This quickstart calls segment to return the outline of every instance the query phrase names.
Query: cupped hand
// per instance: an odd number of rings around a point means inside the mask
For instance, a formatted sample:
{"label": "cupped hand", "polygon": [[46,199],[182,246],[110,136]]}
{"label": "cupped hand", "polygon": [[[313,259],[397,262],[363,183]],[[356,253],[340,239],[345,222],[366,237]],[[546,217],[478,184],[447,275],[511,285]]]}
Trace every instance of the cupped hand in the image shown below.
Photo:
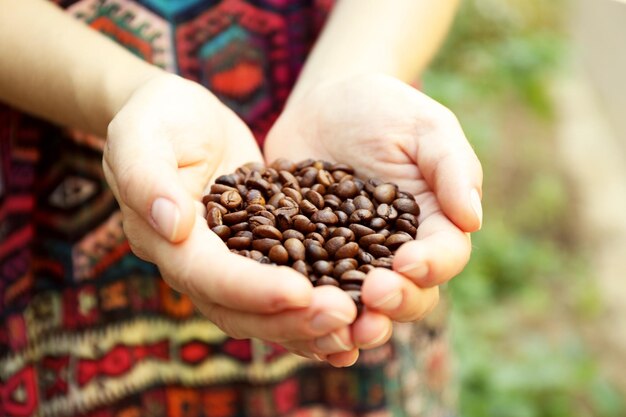
{"label": "cupped hand", "polygon": [[438,303],[438,286],[459,273],[469,260],[471,249],[469,233],[479,229],[482,221],[481,197],[482,173],[481,166],[453,113],[414,88],[398,80],[382,75],[365,75],[355,78],[319,84],[289,101],[285,110],[268,135],[265,147],[265,158],[269,162],[281,157],[295,160],[315,158],[351,164],[360,176],[375,177],[398,184],[401,190],[412,193],[421,207],[416,241],[407,242],[397,251],[393,264],[393,271],[377,268],[369,273],[362,287],[362,299],[367,308],[365,312],[352,326],[353,343],[362,349],[378,346],[390,338],[391,321],[412,321],[420,319]]}
{"label": "cupped hand", "polygon": [[[106,178],[122,210],[124,230],[134,253],[158,266],[165,281],[176,290],[189,295],[198,309],[230,336],[238,338],[254,337],[281,344],[305,356],[325,358],[325,352],[315,349],[316,341],[342,337],[347,338],[348,325],[356,315],[355,307],[349,298],[337,289],[314,289],[305,277],[288,268],[263,265],[230,252],[220,238],[208,229],[204,216],[205,209],[200,201],[206,187],[218,175],[234,172],[237,167],[248,162],[263,162],[253,136],[242,121],[202,86],[173,75],[161,74],[148,80],[135,91],[110,123],[103,162]],[[349,364],[345,361],[334,362],[339,365]]]}

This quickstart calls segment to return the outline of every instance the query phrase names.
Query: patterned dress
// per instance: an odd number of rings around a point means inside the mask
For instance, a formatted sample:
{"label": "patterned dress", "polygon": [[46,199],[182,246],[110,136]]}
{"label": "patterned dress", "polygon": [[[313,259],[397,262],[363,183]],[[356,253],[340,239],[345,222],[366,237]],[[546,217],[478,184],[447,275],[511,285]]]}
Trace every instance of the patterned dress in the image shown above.
{"label": "patterned dress", "polygon": [[[447,416],[449,402],[448,355],[443,314],[434,314],[425,323],[397,326],[392,343],[363,353],[356,366],[338,370],[288,353],[278,346],[255,341],[230,339],[195,312],[189,299],[164,285],[155,266],[133,256],[122,232],[120,211],[104,179],[101,166],[103,139],[50,124],[18,112],[0,103],[0,320],[0,416],[180,417],[373,416]],[[72,16],[83,21],[147,61],[205,85],[249,124],[261,146],[264,136],[279,113],[332,4],[330,0],[56,0]]]}

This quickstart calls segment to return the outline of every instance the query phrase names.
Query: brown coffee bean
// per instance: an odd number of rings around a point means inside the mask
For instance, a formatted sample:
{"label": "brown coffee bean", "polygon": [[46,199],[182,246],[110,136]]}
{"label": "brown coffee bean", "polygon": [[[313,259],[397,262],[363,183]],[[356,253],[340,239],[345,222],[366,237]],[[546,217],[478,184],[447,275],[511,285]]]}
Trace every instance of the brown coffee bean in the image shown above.
{"label": "brown coffee bean", "polygon": [[383,219],[379,217],[375,217],[371,219],[368,226],[375,230],[378,230],[382,229],[387,226],[387,222]]}
{"label": "brown coffee bean", "polygon": [[305,261],[301,259],[298,260],[297,260],[292,264],[292,268],[303,275],[307,277],[309,276],[309,275]]}
{"label": "brown coffee bean", "polygon": [[232,237],[227,240],[227,246],[232,249],[243,250],[243,249],[247,249],[250,245],[252,241],[252,239],[248,237],[239,236],[237,237]]}
{"label": "brown coffee bean", "polygon": [[229,209],[233,209],[237,208],[242,204],[243,200],[241,196],[238,191],[234,190],[230,190],[223,193],[220,198],[220,203],[225,207]]}
{"label": "brown coffee bean", "polygon": [[233,225],[230,226],[231,232],[236,234],[237,233],[241,231],[248,231],[250,226],[249,227],[249,223],[245,222],[243,222]]}
{"label": "brown coffee bean", "polygon": [[366,274],[360,271],[356,270],[348,270],[341,275],[341,284],[346,283],[353,283],[361,285],[365,279],[366,278]]}
{"label": "brown coffee bean", "polygon": [[281,170],[278,174],[278,179],[282,185],[284,187],[291,188],[296,190],[300,190],[300,185],[296,177],[290,172],[285,170]]}
{"label": "brown coffee bean", "polygon": [[266,180],[262,178],[258,177],[251,177],[246,180],[245,184],[248,188],[252,189],[256,189],[267,195],[271,187],[270,183]]}
{"label": "brown coffee bean", "polygon": [[220,203],[221,199],[221,194],[208,194],[204,196],[203,197],[202,202],[205,206],[206,205],[210,202],[213,202]]}
{"label": "brown coffee bean", "polygon": [[397,211],[393,206],[386,203],[382,203],[377,207],[376,212],[376,214],[381,218],[387,221],[390,220],[394,220],[398,217],[398,213]]}
{"label": "brown coffee bean", "polygon": [[348,224],[349,223],[349,219],[348,215],[344,212],[340,210],[334,210],[336,211],[332,211],[337,215],[338,220],[337,225],[344,226]]}
{"label": "brown coffee bean", "polygon": [[343,199],[347,198],[351,198],[355,196],[360,192],[355,182],[349,179],[345,181],[345,176],[337,187],[336,193],[339,197]]}
{"label": "brown coffee bean", "polygon": [[262,264],[270,264],[272,263],[271,259],[267,256],[263,256],[258,262]]}
{"label": "brown coffee bean", "polygon": [[262,174],[262,177],[271,183],[273,182],[277,182],[278,180],[279,174],[278,176],[278,171],[272,167],[268,167],[270,168],[266,168]]}
{"label": "brown coffee bean", "polygon": [[326,224],[336,224],[338,221],[338,216],[329,208],[324,208],[326,209],[319,210],[312,214],[311,220],[316,223],[320,222]]}
{"label": "brown coffee bean", "polygon": [[248,189],[245,185],[241,184],[238,184],[236,188],[237,190],[241,196],[245,196],[249,190]]}
{"label": "brown coffee bean", "polygon": [[237,184],[233,185],[235,186],[230,186],[222,184],[212,184],[210,188],[210,193],[213,194],[221,194],[228,191],[237,191]]}
{"label": "brown coffee bean", "polygon": [[348,290],[344,292],[349,296],[350,296],[354,303],[356,304],[357,308],[357,314],[359,314],[362,312],[363,306],[361,299],[361,291],[357,290]]}
{"label": "brown coffee bean", "polygon": [[246,163],[243,165],[251,170],[251,171],[262,172],[266,169],[265,165],[261,162],[251,161]]}
{"label": "brown coffee bean", "polygon": [[269,225],[259,225],[253,229],[253,233],[255,237],[260,238],[265,238],[278,240],[282,240],[282,234],[276,227]]}
{"label": "brown coffee bean", "polygon": [[311,186],[311,190],[315,191],[322,195],[325,195],[327,192],[327,190],[325,186],[321,184],[313,184],[315,185]]}
{"label": "brown coffee bean", "polygon": [[304,245],[301,240],[294,238],[289,238],[284,242],[284,246],[288,252],[291,259],[295,261],[301,261],[305,259],[305,249]]}
{"label": "brown coffee bean", "polygon": [[295,189],[291,188],[283,188],[282,191],[286,196],[291,198],[294,201],[299,204],[302,200],[302,196],[300,192]]}
{"label": "brown coffee bean", "polygon": [[412,197],[411,199],[407,198],[401,198],[393,201],[393,207],[397,210],[402,213],[409,213],[416,216],[419,215],[420,211],[419,207],[416,201]]}
{"label": "brown coffee bean", "polygon": [[337,171],[332,171],[332,175],[334,180],[338,182],[344,177],[350,174],[346,172],[341,170],[335,170]]}
{"label": "brown coffee bean", "polygon": [[372,229],[366,226],[360,224],[354,223],[349,226],[350,230],[353,231],[356,239],[359,239],[364,236],[375,233],[376,232]]}
{"label": "brown coffee bean", "polygon": [[246,207],[246,211],[250,214],[255,214],[266,209],[264,205],[256,204],[251,204],[253,205],[249,205]]}
{"label": "brown coffee bean", "polygon": [[378,231],[378,233],[382,235],[386,238],[390,236],[391,235],[391,231],[390,233],[389,229],[383,229]]}
{"label": "brown coffee bean", "polygon": [[352,199],[347,199],[347,200],[343,202],[340,206],[340,210],[344,211],[349,217],[356,209],[356,207]]}
{"label": "brown coffee bean", "polygon": [[357,210],[358,209],[364,209],[369,211],[372,212],[374,211],[374,205],[370,199],[362,195],[359,195],[353,199],[353,202]]}
{"label": "brown coffee bean", "polygon": [[317,286],[326,285],[330,285],[338,287],[340,286],[339,282],[335,279],[331,277],[326,275],[322,275],[319,279],[316,280],[315,285]]}
{"label": "brown coffee bean", "polygon": [[[234,237],[246,237],[252,239],[253,239],[253,233],[247,230],[241,230],[243,231],[238,231],[234,233]],[[233,232],[231,227],[231,233]]]}
{"label": "brown coffee bean", "polygon": [[286,240],[293,238],[300,240],[304,240],[304,235],[300,232],[294,229],[290,229],[283,231],[283,239]]}
{"label": "brown coffee bean", "polygon": [[316,230],[316,226],[310,219],[303,215],[295,215],[292,219],[292,224],[295,229],[305,234],[310,233]]}
{"label": "brown coffee bean", "polygon": [[279,201],[278,204],[278,208],[294,208],[298,209],[299,207],[299,203],[289,197],[285,197]]}
{"label": "brown coffee bean", "polygon": [[206,205],[207,212],[213,208],[217,208],[220,212],[223,215],[228,213],[228,211],[225,207],[220,204],[219,203],[210,201]]}
{"label": "brown coffee bean", "polygon": [[250,252],[249,250],[245,250],[244,248],[244,250],[233,252],[243,256],[249,258],[251,257]]}
{"label": "brown coffee bean", "polygon": [[391,250],[394,251],[398,249],[401,245],[409,241],[414,240],[409,234],[402,232],[397,233],[393,234],[386,239],[384,244]]}
{"label": "brown coffee bean", "polygon": [[386,257],[390,255],[391,255],[391,251],[385,246],[378,244],[373,244],[368,247],[368,252],[377,258]]}
{"label": "brown coffee bean", "polygon": [[247,220],[248,215],[247,211],[243,210],[242,210],[234,212],[230,213],[229,213],[223,216],[222,217],[224,223],[229,225],[236,224],[243,222]]}
{"label": "brown coffee bean", "polygon": [[326,250],[318,243],[316,244],[312,244],[312,241],[307,239],[305,242],[305,248],[306,254],[308,259],[313,262],[321,260],[328,260],[328,254]]}
{"label": "brown coffee bean", "polygon": [[225,241],[230,237],[231,233],[231,231],[229,227],[225,225],[218,225],[211,228],[211,230],[219,237],[224,241]]}
{"label": "brown coffee bean", "polygon": [[212,208],[208,210],[207,215],[206,217],[209,228],[211,228],[222,225],[223,223],[223,219],[222,212],[216,207],[212,207]]}
{"label": "brown coffee bean", "polygon": [[318,171],[316,168],[312,167],[308,167],[301,171],[300,176],[301,174],[300,185],[302,187],[310,187],[315,183],[317,176]]}
{"label": "brown coffee bean", "polygon": [[305,168],[310,167],[316,162],[314,159],[309,158],[307,159],[296,163],[296,170],[301,170]]}
{"label": "brown coffee bean", "polygon": [[340,248],[335,252],[335,259],[352,258],[354,258],[358,252],[359,247],[357,243],[353,242],[349,242]]}
{"label": "brown coffee bean", "polygon": [[295,172],[296,168],[296,164],[292,161],[285,158],[277,158],[270,166],[278,171],[287,171],[291,173]]}
{"label": "brown coffee bean", "polygon": [[332,275],[333,273],[333,263],[325,260],[320,260],[313,263],[312,267],[314,272],[318,275]]}
{"label": "brown coffee bean", "polygon": [[366,209],[357,209],[350,215],[349,220],[350,223],[362,223],[366,222],[371,219],[373,215],[372,212]]}
{"label": "brown coffee bean", "polygon": [[372,260],[371,265],[375,267],[386,268],[391,269],[392,267],[393,262],[393,258],[391,257],[383,257],[376,259]]}
{"label": "brown coffee bean", "polygon": [[405,198],[412,199],[416,198],[413,196],[413,194],[403,191],[398,191],[397,196],[397,198]]}
{"label": "brown coffee bean", "polygon": [[279,201],[285,197],[285,194],[281,192],[279,192],[277,193],[272,195],[272,197],[266,203],[275,207],[279,207]]}
{"label": "brown coffee bean", "polygon": [[395,224],[396,228],[401,231],[405,232],[411,235],[412,236],[416,236],[417,230],[417,228],[413,226],[409,220],[403,219],[398,219]]}
{"label": "brown coffee bean", "polygon": [[370,272],[372,270],[376,268],[372,265],[366,264],[365,265],[361,265],[358,269],[360,271],[366,274]]}
{"label": "brown coffee bean", "polygon": [[367,249],[371,244],[384,244],[386,239],[383,235],[376,233],[377,234],[372,234],[364,236],[359,240],[359,245],[362,247]]}
{"label": "brown coffee bean", "polygon": [[260,259],[264,256],[262,252],[256,250],[253,250],[249,251],[249,257],[254,260],[256,261],[260,261]]}
{"label": "brown coffee bean", "polygon": [[344,237],[347,241],[353,241],[355,240],[355,236],[354,232],[350,229],[346,227],[337,227],[333,232],[330,237],[335,237],[340,236]]}
{"label": "brown coffee bean", "polygon": [[369,264],[375,259],[373,255],[368,252],[361,250],[360,250],[358,254],[356,256],[356,260],[361,264]]}
{"label": "brown coffee bean", "polygon": [[321,245],[323,245],[325,241],[322,235],[316,232],[311,232],[313,233],[310,233],[305,236],[305,240],[308,239],[314,240],[318,242]]}
{"label": "brown coffee bean", "polygon": [[316,233],[317,233],[323,237],[324,241],[330,236],[330,234],[329,228],[326,224],[322,223],[317,223],[315,224],[316,228]]}
{"label": "brown coffee bean", "polygon": [[317,175],[317,179],[318,183],[326,187],[330,186],[334,182],[334,178],[332,177],[331,173],[324,169],[322,169],[318,171]]}
{"label": "brown coffee bean", "polygon": [[334,266],[333,276],[336,278],[340,278],[342,274],[349,270],[353,270],[357,268],[358,264],[355,259],[343,259],[336,262]]}
{"label": "brown coffee bean", "polygon": [[330,171],[343,171],[348,174],[352,174],[355,172],[354,171],[353,167],[347,164],[341,163],[336,163],[331,166]]}
{"label": "brown coffee bean", "polygon": [[232,187],[236,187],[238,183],[238,178],[237,176],[233,174],[228,174],[230,175],[222,175],[215,179],[216,184],[221,184],[226,185]]}
{"label": "brown coffee bean", "polygon": [[274,245],[269,251],[268,257],[275,263],[279,265],[283,265],[287,263],[289,259],[289,255],[287,250],[283,246],[279,245]]}
{"label": "brown coffee bean", "polygon": [[342,200],[338,197],[336,195],[328,194],[324,196],[324,200],[325,206],[327,206],[334,210],[336,210],[340,207]]}
{"label": "brown coffee bean", "polygon": [[280,240],[269,238],[260,238],[262,239],[257,239],[252,241],[252,245],[253,249],[257,250],[265,254],[269,252],[269,251],[272,247],[280,244]]}
{"label": "brown coffee bean", "polygon": [[267,225],[274,226],[274,221],[266,217],[256,215],[258,216],[251,216],[248,221],[250,225],[251,229],[253,229],[259,226]]}
{"label": "brown coffee bean", "polygon": [[292,223],[292,219],[293,217],[288,215],[281,212],[276,215],[276,227],[280,230],[286,230],[291,228]]}
{"label": "brown coffee bean", "polygon": [[304,215],[310,216],[318,210],[316,206],[311,202],[307,200],[303,199],[299,204],[300,210]]}
{"label": "brown coffee bean", "polygon": [[304,198],[312,203],[318,209],[322,209],[324,206],[324,198],[321,194],[316,191],[312,189],[308,191],[305,193]]}
{"label": "brown coffee bean", "polygon": [[373,195],[375,199],[381,203],[386,203],[388,204],[393,202],[396,197],[397,188],[394,184],[385,183],[377,186],[374,190]]}
{"label": "brown coffee bean", "polygon": [[281,207],[274,210],[274,214],[277,216],[282,214],[291,218],[292,217],[299,213],[299,211],[298,207]]}
{"label": "brown coffee bean", "polygon": [[324,245],[324,247],[330,256],[334,256],[338,249],[342,247],[346,244],[346,238],[342,236],[337,236],[328,240]]}
{"label": "brown coffee bean", "polygon": [[274,196],[272,195],[282,192],[282,188],[279,184],[275,183],[270,183],[270,187],[268,192],[266,193],[270,196]]}
{"label": "brown coffee bean", "polygon": [[340,284],[340,288],[346,292],[349,291],[359,291],[360,293],[362,285],[357,283],[353,283],[349,282],[345,283],[341,282]]}

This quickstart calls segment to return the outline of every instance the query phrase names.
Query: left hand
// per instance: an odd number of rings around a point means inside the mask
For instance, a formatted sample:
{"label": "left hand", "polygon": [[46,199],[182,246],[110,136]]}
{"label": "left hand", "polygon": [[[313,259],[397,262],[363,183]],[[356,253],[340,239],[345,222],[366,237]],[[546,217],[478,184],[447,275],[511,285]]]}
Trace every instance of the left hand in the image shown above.
{"label": "left hand", "polygon": [[471,250],[469,233],[480,229],[482,220],[480,197],[482,193],[482,171],[480,163],[452,112],[414,88],[396,79],[381,75],[366,75],[340,81],[321,83],[291,101],[268,135],[265,147],[265,156],[268,163],[280,157],[297,161],[311,157],[353,165],[359,176],[374,177],[398,184],[400,189],[414,194],[421,209],[416,239],[403,245],[396,253],[392,271],[378,268],[369,273],[362,287],[362,299],[367,308],[351,328],[354,346],[366,349],[381,345],[391,337],[391,321],[417,321],[434,308],[438,301],[438,286],[458,274],[468,262]]}

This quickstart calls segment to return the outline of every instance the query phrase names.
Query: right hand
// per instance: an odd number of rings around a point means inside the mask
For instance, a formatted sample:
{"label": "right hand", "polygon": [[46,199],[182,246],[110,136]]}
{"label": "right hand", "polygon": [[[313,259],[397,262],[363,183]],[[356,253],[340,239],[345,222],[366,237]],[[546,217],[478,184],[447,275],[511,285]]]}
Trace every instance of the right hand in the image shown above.
{"label": "right hand", "polygon": [[165,281],[174,289],[189,296],[199,310],[228,335],[235,338],[256,338],[281,344],[293,352],[309,357],[326,358],[333,364],[340,366],[350,365],[354,358],[345,346],[337,346],[336,339],[350,341],[348,325],[355,319],[356,309],[349,297],[336,288],[313,288],[305,277],[289,268],[264,265],[230,252],[218,236],[210,231],[203,216],[205,210],[200,201],[205,188],[217,176],[232,172],[243,163],[263,160],[251,133],[240,119],[207,90],[197,84],[173,75],[158,73],[135,90],[110,123],[103,162],[106,178],[122,210],[124,230],[133,251],[138,256],[157,265]]}

